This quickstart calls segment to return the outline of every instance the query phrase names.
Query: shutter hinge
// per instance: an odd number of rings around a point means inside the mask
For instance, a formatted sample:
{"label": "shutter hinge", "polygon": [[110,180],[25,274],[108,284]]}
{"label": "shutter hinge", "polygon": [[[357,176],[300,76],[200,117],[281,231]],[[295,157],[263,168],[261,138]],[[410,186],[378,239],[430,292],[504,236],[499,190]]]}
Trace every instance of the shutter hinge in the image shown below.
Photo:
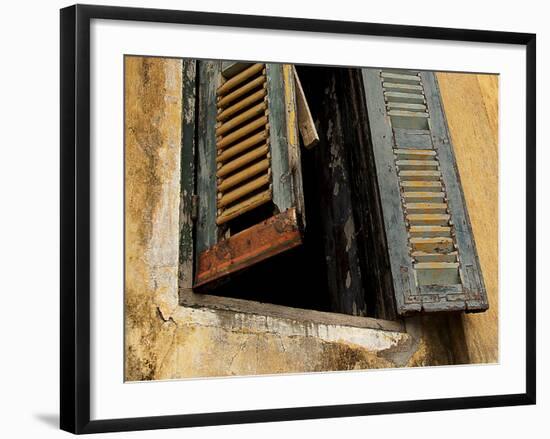
{"label": "shutter hinge", "polygon": [[194,221],[196,221],[198,217],[199,195],[192,195],[191,202],[191,219]]}

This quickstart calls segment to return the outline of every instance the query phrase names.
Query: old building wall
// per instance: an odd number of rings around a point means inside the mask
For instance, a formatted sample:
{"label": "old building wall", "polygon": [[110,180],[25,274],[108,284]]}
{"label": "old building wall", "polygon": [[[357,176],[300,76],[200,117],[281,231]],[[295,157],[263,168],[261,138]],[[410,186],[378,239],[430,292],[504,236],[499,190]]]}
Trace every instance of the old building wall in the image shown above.
{"label": "old building wall", "polygon": [[[432,316],[407,320],[406,331],[400,323],[380,325],[367,319],[346,316],[345,322],[328,314],[315,312],[298,313],[281,307],[267,305],[264,313],[243,307],[241,311],[197,306],[180,306],[178,294],[178,239],[181,133],[182,97],[182,62],[178,59],[127,57],[125,61],[125,177],[126,181],[125,254],[125,345],[126,353],[125,380],[173,379],[197,376],[240,375],[285,372],[301,372],[446,364],[464,362],[476,348],[479,352],[475,358],[482,358],[489,342],[473,335],[480,320],[475,316],[460,317]],[[484,233],[485,218],[482,213],[477,223],[472,219],[476,236]],[[485,260],[491,262],[491,246],[487,246]],[[487,326],[492,319],[486,317],[483,321]],[[476,172],[475,165],[468,172]]]}
{"label": "old building wall", "polygon": [[125,332],[126,360],[125,369],[127,379],[153,379],[158,377],[158,367],[174,339],[173,322],[164,319],[157,305],[158,297],[164,294],[174,294],[178,273],[178,252],[177,243],[179,214],[179,164],[181,124],[181,61],[161,61],[151,58],[127,57],[125,61],[125,291]]}
{"label": "old building wall", "polygon": [[437,76],[456,157],[486,287],[490,306],[488,311],[478,314],[469,314],[461,316],[457,330],[463,331],[466,345],[461,352],[468,356],[469,362],[476,363],[498,362],[498,167],[498,76],[444,73],[438,73]]}

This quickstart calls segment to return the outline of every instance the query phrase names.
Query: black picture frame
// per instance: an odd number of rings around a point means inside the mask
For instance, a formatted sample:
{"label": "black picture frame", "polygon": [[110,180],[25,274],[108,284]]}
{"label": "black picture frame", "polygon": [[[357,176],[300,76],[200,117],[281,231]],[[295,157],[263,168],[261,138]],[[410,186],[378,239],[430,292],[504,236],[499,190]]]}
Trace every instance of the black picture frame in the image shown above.
{"label": "black picture frame", "polygon": [[[75,5],[61,10],[60,31],[60,57],[61,105],[60,113],[61,217],[61,281],[60,296],[61,318],[60,423],[63,430],[75,433],[89,433],[293,420],[462,409],[535,404],[536,398],[536,218],[536,72],[536,34],[351,22],[151,9],[82,5]],[[90,420],[90,145],[90,23],[92,19],[120,20],[314,32],[428,39],[522,45],[526,47],[526,159],[527,164],[526,225],[526,392],[517,394],[357,404],[163,416],[120,419]]]}

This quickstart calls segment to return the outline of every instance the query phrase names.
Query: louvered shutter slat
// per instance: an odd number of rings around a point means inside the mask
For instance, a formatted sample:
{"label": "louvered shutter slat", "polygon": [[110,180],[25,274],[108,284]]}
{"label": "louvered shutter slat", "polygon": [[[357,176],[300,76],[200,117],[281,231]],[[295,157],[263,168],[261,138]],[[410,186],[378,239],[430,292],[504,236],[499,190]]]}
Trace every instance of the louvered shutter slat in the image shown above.
{"label": "louvered shutter slat", "polygon": [[[218,154],[220,155],[227,149],[240,147],[236,155],[254,147],[253,154],[244,154],[234,158],[230,156],[217,161],[216,185],[217,193],[217,209],[216,224],[221,225],[271,200],[271,176],[269,152],[267,148],[257,147],[264,135],[257,136],[259,130],[268,138],[269,122],[266,86],[266,64],[256,63],[231,76],[226,77],[226,81],[217,88],[217,123],[215,131]],[[234,99],[226,99],[236,92],[240,95]],[[257,196],[259,190],[263,196]],[[238,90],[247,90],[242,93]]]}

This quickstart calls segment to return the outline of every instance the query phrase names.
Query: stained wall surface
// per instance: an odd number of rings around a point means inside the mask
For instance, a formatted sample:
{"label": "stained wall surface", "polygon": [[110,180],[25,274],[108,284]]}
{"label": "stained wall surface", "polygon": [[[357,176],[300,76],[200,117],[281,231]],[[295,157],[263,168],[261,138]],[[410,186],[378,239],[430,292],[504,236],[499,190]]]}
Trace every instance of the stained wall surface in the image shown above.
{"label": "stained wall surface", "polygon": [[478,75],[438,73],[437,77],[450,130],[462,184],[474,235],[488,296],[490,307],[485,313],[464,315],[460,320],[463,328],[469,362],[476,363],[496,362],[498,358],[498,185],[498,75]]}
{"label": "stained wall surface", "polygon": [[497,358],[497,192],[497,81],[495,77],[444,74],[438,76],[457,154],[457,158],[491,305],[491,310],[481,315],[432,316],[408,319],[405,330],[396,326],[381,328],[367,327],[352,318],[346,324],[330,322],[320,323],[311,314],[278,316],[255,313],[180,306],[178,302],[178,265],[181,128],[182,110],[182,62],[178,59],[127,57],[125,61],[125,177],[126,181],[125,254],[125,379],[129,381],[207,376],[240,375],[285,372],[304,372],[432,365],[472,362],[494,362]]}

